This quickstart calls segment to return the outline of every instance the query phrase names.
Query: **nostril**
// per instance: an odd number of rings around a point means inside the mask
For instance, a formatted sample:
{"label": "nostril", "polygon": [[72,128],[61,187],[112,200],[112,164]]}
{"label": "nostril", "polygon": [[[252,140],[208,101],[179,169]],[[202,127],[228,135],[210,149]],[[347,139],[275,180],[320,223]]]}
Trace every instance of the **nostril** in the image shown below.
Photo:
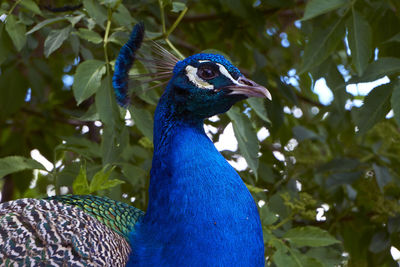
{"label": "nostril", "polygon": [[250,86],[254,86],[255,84],[254,82],[245,78],[240,77],[238,80],[239,83]]}

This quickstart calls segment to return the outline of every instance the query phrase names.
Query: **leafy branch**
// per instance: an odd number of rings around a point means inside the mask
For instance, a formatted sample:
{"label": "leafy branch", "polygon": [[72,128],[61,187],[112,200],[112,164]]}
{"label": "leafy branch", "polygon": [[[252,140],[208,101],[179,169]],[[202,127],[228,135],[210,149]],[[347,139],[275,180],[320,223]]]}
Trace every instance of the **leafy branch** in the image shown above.
{"label": "leafy branch", "polygon": [[165,17],[163,1],[159,0],[158,3],[159,3],[160,11],[162,26],[162,34],[159,36],[154,37],[150,40],[154,40],[163,39],[168,45],[181,59],[185,58],[183,54],[175,47],[169,39],[169,37],[171,34],[179,24],[188,10],[188,9],[185,5],[185,7],[181,12],[178,17],[173,24],[168,30],[166,30]]}
{"label": "leafy branch", "polygon": [[113,9],[109,8],[107,10],[107,19],[106,30],[104,35],[103,42],[104,56],[105,58],[107,75],[110,75],[110,68],[108,54],[107,48],[108,44],[108,40],[111,26],[111,22],[113,13]]}
{"label": "leafy branch", "polygon": [[8,10],[8,15],[12,14],[13,11],[16,7],[22,0],[17,0],[13,5],[9,11]]}

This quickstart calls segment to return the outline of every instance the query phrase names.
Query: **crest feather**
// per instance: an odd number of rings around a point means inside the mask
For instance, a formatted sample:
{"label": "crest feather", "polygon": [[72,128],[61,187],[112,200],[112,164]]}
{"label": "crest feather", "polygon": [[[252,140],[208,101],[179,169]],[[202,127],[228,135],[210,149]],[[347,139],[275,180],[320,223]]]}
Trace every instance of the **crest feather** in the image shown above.
{"label": "crest feather", "polygon": [[[131,75],[132,79],[139,80],[141,84],[147,84],[158,81],[161,82],[146,89],[148,90],[166,84],[173,74],[174,67],[179,61],[179,59],[159,44],[154,41],[150,41],[150,46],[152,54],[150,58],[149,55],[143,56],[142,57],[137,55],[138,50],[143,42],[144,34],[144,24],[141,22],[135,25],[128,41],[121,49],[115,64],[115,70],[113,78],[113,85],[118,104],[122,106],[126,106],[129,104],[128,85],[129,71],[133,64],[135,59],[139,60],[145,65],[147,69],[151,69],[155,71],[153,72]],[[145,80],[140,80],[146,77],[148,78]]]}

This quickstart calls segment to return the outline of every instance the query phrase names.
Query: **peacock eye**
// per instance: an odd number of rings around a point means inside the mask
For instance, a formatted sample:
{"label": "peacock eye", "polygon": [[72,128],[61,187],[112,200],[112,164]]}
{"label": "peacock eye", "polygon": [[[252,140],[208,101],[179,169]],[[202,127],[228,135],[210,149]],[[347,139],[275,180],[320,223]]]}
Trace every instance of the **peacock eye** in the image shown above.
{"label": "peacock eye", "polygon": [[207,80],[212,79],[219,75],[219,72],[211,67],[212,66],[200,66],[197,72],[198,77],[203,78],[201,79]]}

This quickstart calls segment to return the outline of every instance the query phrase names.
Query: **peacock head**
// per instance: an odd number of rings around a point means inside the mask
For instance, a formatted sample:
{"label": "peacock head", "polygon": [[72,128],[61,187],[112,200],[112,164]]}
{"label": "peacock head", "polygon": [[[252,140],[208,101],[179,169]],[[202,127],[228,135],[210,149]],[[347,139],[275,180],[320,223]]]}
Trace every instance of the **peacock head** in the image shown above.
{"label": "peacock head", "polygon": [[[156,42],[152,42],[154,48],[153,53],[159,56],[153,59],[144,58],[143,61],[153,63],[154,67],[157,71],[144,74],[140,74],[136,77],[154,77],[145,82],[160,81],[164,79],[169,79],[168,85],[164,93],[164,99],[169,100],[170,107],[178,115],[186,116],[203,119],[221,113],[225,112],[235,103],[248,97],[266,97],[271,99],[271,95],[266,88],[244,77],[238,69],[227,60],[224,56],[217,54],[200,53],[189,57],[181,61]],[[113,78],[113,84],[118,103],[122,106],[127,106],[129,103],[128,88],[128,74],[143,40],[144,34],[144,23],[138,23],[134,27],[128,41],[121,49],[115,64],[115,70]],[[157,84],[157,86],[164,84],[164,82]]]}
{"label": "peacock head", "polygon": [[271,95],[266,88],[243,76],[239,70],[227,60],[223,55],[200,53],[196,54],[176,63],[173,70],[173,75],[167,87],[166,94],[172,99],[176,109],[180,114],[188,115],[201,118],[206,118],[221,113],[226,112],[235,102],[251,97],[266,97],[271,99]]}

